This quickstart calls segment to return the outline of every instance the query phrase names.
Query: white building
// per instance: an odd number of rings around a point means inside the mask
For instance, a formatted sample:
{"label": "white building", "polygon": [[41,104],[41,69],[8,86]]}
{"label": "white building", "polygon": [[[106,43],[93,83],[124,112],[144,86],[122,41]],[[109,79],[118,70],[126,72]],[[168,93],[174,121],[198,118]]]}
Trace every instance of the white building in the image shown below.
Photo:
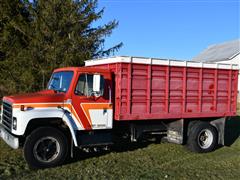
{"label": "white building", "polygon": [[[222,43],[218,44],[212,45],[207,48],[198,55],[191,60],[193,61],[208,62],[232,64],[238,64],[240,68],[240,39],[237,40],[235,40]],[[239,80],[238,85],[239,99],[240,101],[240,71],[239,73]]]}

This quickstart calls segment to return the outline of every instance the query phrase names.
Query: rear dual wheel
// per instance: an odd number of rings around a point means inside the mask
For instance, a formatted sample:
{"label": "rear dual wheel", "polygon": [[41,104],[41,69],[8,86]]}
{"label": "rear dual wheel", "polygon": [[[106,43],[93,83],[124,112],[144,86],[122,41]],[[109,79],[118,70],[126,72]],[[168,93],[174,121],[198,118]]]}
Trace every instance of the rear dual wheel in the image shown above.
{"label": "rear dual wheel", "polygon": [[49,127],[42,127],[33,131],[27,138],[24,147],[24,156],[30,168],[33,169],[46,168],[53,167],[59,165],[61,165],[65,160],[68,154],[68,143],[67,138],[62,132],[55,128]]}
{"label": "rear dual wheel", "polygon": [[191,126],[190,127],[188,131],[188,136],[187,145],[188,149],[194,152],[203,153],[209,152],[214,151],[218,143],[218,134],[216,128],[214,127],[210,124],[206,122],[198,122]]}

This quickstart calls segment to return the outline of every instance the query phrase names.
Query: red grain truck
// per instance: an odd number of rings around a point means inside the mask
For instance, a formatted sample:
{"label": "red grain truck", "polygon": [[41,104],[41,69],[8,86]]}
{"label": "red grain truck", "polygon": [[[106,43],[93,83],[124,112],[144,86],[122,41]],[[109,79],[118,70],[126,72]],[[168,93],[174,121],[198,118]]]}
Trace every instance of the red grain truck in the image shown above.
{"label": "red grain truck", "polygon": [[84,148],[109,146],[123,141],[135,142],[151,137],[161,136],[174,143],[187,145],[190,150],[197,152],[209,152],[214,150],[218,144],[224,145],[224,133],[225,121],[232,116],[236,116],[237,102],[238,65],[218,64],[211,64],[158,59],[151,58],[129,57],[125,56],[85,61],[85,67],[73,67],[56,69],[53,73],[46,90],[29,94],[3,97],[1,118],[0,135],[7,144],[16,149],[23,147],[25,159],[31,168],[41,168],[52,167],[63,163],[69,153],[73,151],[73,147]]}

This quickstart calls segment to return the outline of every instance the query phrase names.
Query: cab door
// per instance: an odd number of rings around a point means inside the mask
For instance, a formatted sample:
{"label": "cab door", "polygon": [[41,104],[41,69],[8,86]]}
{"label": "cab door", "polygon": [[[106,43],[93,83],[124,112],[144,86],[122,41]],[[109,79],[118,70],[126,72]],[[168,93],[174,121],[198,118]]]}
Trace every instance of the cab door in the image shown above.
{"label": "cab door", "polygon": [[[113,114],[111,98],[111,91],[112,87],[111,78],[111,73],[99,73],[79,72],[78,75],[78,79],[75,85],[74,90],[72,96],[72,104],[74,113],[72,113],[75,117],[80,123],[83,128],[87,130],[96,129],[111,129],[113,122]],[[99,91],[94,90],[94,80],[98,75]]]}

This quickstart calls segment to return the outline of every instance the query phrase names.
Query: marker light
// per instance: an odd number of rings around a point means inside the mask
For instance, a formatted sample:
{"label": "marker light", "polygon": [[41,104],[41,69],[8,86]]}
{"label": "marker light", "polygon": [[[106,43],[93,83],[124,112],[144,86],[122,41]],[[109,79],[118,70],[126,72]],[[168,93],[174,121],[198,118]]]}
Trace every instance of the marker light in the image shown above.
{"label": "marker light", "polygon": [[21,105],[20,108],[21,111],[24,111],[25,110],[25,106],[23,105]]}

